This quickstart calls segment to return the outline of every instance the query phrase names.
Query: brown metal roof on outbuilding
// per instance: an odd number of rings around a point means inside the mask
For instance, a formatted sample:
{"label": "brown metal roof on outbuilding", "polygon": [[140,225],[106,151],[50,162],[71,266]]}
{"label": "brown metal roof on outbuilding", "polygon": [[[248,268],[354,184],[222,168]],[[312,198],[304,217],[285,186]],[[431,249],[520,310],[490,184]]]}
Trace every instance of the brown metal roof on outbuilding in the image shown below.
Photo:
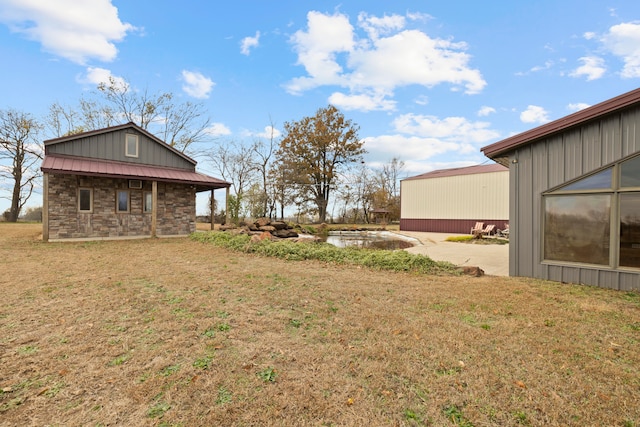
{"label": "brown metal roof on outbuilding", "polygon": [[455,176],[476,174],[507,171],[507,168],[499,164],[491,164],[487,165],[477,165],[473,166],[456,168],[437,170],[404,179],[406,180],[425,179],[446,177]]}
{"label": "brown metal roof on outbuilding", "polygon": [[199,191],[229,187],[230,183],[198,172],[181,169],[175,169],[128,163],[101,160],[97,159],[72,157],[47,155],[41,167],[43,172],[52,173],[60,173],[91,176],[98,176],[114,178],[152,180],[167,182],[174,182],[195,185]]}
{"label": "brown metal roof on outbuilding", "polygon": [[520,146],[528,144],[538,139],[546,137],[563,131],[575,126],[580,125],[593,119],[600,119],[603,115],[609,114],[636,104],[640,104],[640,88],[639,88],[595,105],[559,119],[492,144],[480,149],[489,158],[495,159]]}

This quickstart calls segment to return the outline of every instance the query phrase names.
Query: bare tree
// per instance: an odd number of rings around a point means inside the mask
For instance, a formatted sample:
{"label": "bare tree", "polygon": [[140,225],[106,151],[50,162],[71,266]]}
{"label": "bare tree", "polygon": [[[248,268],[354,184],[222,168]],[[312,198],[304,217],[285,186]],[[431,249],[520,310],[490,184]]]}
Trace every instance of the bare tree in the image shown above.
{"label": "bare tree", "polygon": [[294,203],[295,197],[295,188],[296,190],[295,179],[291,171],[285,163],[276,161],[271,166],[268,172],[268,177],[270,184],[270,196],[269,201],[272,202],[270,215],[276,209],[276,205],[279,205],[280,209],[280,219],[284,219],[284,212],[286,207]]}
{"label": "bare tree", "polygon": [[271,212],[268,212],[269,204],[273,204],[272,199],[270,202],[269,181],[269,167],[276,148],[275,139],[275,130],[273,121],[270,121],[269,132],[269,136],[267,142],[260,140],[255,141],[251,148],[254,166],[260,178],[262,187],[262,216],[271,216]]}
{"label": "bare tree", "polygon": [[231,217],[238,220],[242,207],[242,203],[245,191],[255,180],[256,171],[255,166],[251,160],[251,147],[248,148],[234,142],[224,145],[219,145],[215,152],[209,153],[209,157],[217,173],[225,180],[229,181],[234,194],[233,206],[227,206]]}
{"label": "bare tree", "polygon": [[400,217],[400,196],[399,192],[400,186],[400,176],[405,164],[404,161],[394,157],[388,163],[384,164],[382,168],[376,175],[376,179],[378,188],[375,200],[375,207],[388,210],[390,219],[396,219]]}
{"label": "bare tree", "polygon": [[29,114],[11,109],[7,110],[0,110],[0,179],[0,191],[9,193],[11,196],[3,196],[12,202],[8,214],[7,221],[16,222],[23,208],[33,193],[35,183],[39,175],[39,163],[42,158],[42,149],[38,136],[42,129],[42,125]]}
{"label": "bare tree", "polygon": [[52,105],[46,120],[48,126],[55,136],[59,136],[107,127],[126,122],[132,122],[155,135],[170,145],[183,152],[192,150],[194,144],[210,138],[207,132],[211,122],[202,104],[189,102],[175,103],[173,94],[168,92],[152,94],[146,90],[140,91],[133,90],[128,82],[110,77],[108,82],[99,84],[93,98],[81,98],[78,107],[65,107],[56,102]]}

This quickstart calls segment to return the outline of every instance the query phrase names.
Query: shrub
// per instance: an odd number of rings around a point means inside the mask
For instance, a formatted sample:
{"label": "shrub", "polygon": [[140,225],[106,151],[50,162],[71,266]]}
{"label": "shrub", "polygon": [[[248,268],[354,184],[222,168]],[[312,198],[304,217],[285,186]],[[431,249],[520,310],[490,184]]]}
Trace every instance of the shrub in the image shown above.
{"label": "shrub", "polygon": [[252,243],[248,235],[214,231],[204,233],[200,232],[190,235],[193,240],[211,244],[232,250],[295,261],[308,260],[316,260],[329,263],[359,265],[374,269],[413,272],[424,274],[460,274],[453,264],[446,262],[437,262],[426,256],[414,254],[401,250],[394,251],[386,250],[375,250],[351,248],[339,248],[329,244],[313,242],[309,243],[280,240],[276,241],[264,240]]}

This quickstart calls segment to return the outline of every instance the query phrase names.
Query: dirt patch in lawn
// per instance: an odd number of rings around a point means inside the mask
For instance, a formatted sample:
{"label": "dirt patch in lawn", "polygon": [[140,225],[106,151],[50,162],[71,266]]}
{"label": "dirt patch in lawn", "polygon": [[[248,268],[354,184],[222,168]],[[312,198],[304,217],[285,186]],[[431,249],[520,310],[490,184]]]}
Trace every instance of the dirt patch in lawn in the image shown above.
{"label": "dirt patch in lawn", "polygon": [[75,243],[42,243],[39,224],[0,224],[0,425],[152,425],[175,426],[210,425],[346,426],[355,425],[564,426],[609,425],[631,426],[640,424],[640,299],[639,294],[525,279],[489,277],[435,277],[335,266],[314,262],[290,262],[232,252],[183,238]]}

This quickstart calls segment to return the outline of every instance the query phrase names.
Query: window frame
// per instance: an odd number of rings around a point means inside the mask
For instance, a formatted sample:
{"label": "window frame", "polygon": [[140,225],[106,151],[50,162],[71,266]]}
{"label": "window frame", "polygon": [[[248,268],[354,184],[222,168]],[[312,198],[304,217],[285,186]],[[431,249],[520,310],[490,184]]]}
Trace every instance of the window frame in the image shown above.
{"label": "window frame", "polygon": [[[130,213],[131,205],[131,201],[130,197],[131,195],[129,190],[118,189],[117,191],[116,189],[116,213]],[[120,194],[124,194],[122,193],[126,194],[126,203],[127,205],[126,210],[121,210],[120,207]]]}
{"label": "window frame", "polygon": [[[635,153],[596,170],[554,187],[541,194],[541,226],[540,259],[542,264],[549,265],[570,265],[595,267],[599,269],[624,270],[639,271],[640,266],[620,266],[621,246],[620,232],[621,228],[621,207],[622,195],[626,193],[640,193],[640,187],[622,187],[622,165],[626,162],[635,158],[640,159],[640,154]],[[596,195],[599,194],[610,194],[609,219],[609,240],[608,245],[609,261],[607,265],[575,261],[560,261],[545,258],[546,250],[547,232],[546,215],[547,197],[555,197],[585,195]],[[577,189],[564,190],[577,182],[602,172],[608,168],[612,168],[611,181],[611,188]]]}
{"label": "window frame", "polygon": [[[137,158],[139,157],[139,137],[137,134],[127,133],[125,135],[125,155],[126,157]],[[135,139],[135,151],[134,153],[130,152],[130,137]]]}
{"label": "window frame", "polygon": [[[93,194],[93,188],[85,187],[79,187],[78,190],[77,197],[78,205],[77,203],[77,208],[79,213],[93,213],[93,203],[94,199]],[[83,191],[88,191],[89,193],[89,209],[82,209],[82,196],[81,196]]]}

